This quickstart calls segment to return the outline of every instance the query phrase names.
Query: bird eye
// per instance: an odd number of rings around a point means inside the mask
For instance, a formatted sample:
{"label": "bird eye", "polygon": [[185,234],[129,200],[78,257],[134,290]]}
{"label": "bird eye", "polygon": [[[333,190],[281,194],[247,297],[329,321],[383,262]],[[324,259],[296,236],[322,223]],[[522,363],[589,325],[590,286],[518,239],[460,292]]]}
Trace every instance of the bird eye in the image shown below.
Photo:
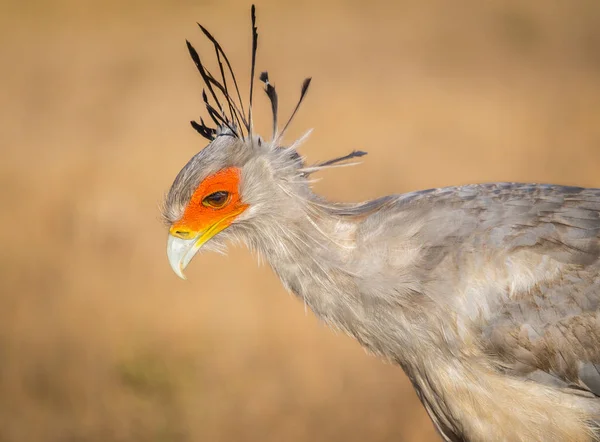
{"label": "bird eye", "polygon": [[202,202],[204,206],[215,208],[222,208],[229,200],[230,196],[229,192],[223,191],[217,191],[205,197]]}

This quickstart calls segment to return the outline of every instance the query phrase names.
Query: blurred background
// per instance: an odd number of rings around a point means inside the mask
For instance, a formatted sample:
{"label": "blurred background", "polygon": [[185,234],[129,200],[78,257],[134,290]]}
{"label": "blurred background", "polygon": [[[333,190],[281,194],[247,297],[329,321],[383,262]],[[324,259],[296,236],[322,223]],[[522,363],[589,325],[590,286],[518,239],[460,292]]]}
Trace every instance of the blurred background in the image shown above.
{"label": "blurred background", "polygon": [[[435,441],[438,437],[401,370],[368,355],[350,339],[324,328],[246,249],[232,248],[229,256],[198,255],[187,271],[188,281],[180,281],[169,268],[165,255],[166,233],[157,207],[181,166],[206,143],[187,123],[202,114],[201,81],[183,43],[188,37],[208,61],[214,55],[194,23],[202,22],[222,41],[243,85],[249,82],[250,41],[249,2],[226,0],[0,0],[0,441],[94,442],[99,441]],[[312,88],[288,136],[289,141],[310,128],[316,129],[301,151],[313,162],[361,148],[369,152],[361,166],[326,172],[316,190],[332,199],[355,202],[386,194],[442,186],[491,181],[547,182],[600,187],[600,3],[596,0],[551,0],[539,2],[511,0],[283,1],[257,1],[259,35],[258,71],[267,69],[279,92],[282,118],[293,109],[303,77],[313,76]],[[258,128],[268,136],[271,117],[267,98],[260,92],[256,99]]]}

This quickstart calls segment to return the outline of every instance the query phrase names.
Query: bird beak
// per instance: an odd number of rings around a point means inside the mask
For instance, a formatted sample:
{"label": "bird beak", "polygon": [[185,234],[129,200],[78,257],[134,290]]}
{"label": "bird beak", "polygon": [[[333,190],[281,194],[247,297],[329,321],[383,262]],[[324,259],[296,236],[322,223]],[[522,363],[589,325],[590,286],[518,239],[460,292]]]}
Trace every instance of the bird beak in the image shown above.
{"label": "bird beak", "polygon": [[172,225],[170,229],[167,245],[167,256],[171,267],[179,278],[186,279],[183,271],[203,245],[220,232],[230,226],[235,217],[236,217],[246,209],[247,205],[241,205],[239,209],[220,219],[208,227],[199,231],[192,230],[183,225]]}
{"label": "bird beak", "polygon": [[199,240],[202,236],[200,234],[191,239],[185,239],[169,234],[167,245],[167,255],[171,268],[179,278],[186,279],[183,273],[183,271],[204,243]]}
{"label": "bird beak", "polygon": [[[171,227],[168,239],[167,248],[167,256],[172,269],[180,278],[185,279],[183,271],[204,244],[217,234],[229,226],[232,219],[239,213],[237,213],[221,219],[206,229],[198,232],[192,232],[187,229],[175,226]],[[182,235],[181,231],[185,232],[185,239]]]}

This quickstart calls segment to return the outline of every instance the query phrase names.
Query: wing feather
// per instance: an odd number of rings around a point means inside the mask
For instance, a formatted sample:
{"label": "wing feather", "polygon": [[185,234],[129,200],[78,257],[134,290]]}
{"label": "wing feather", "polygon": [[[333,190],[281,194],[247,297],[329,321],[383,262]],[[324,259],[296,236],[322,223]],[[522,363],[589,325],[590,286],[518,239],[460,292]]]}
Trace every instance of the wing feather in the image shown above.
{"label": "wing feather", "polygon": [[[438,189],[401,196],[396,201],[399,212],[421,224],[419,236],[425,255],[423,272],[444,283],[429,289],[429,296],[448,297],[447,287],[453,286],[457,292],[444,301],[466,306],[472,310],[457,311],[471,318],[475,330],[479,332],[481,348],[498,362],[498,369],[511,375],[550,385],[571,389],[578,394],[600,395],[600,189],[530,184],[499,183]],[[486,266],[497,275],[503,271],[507,278],[503,285],[496,280],[481,281],[481,268]],[[481,291],[473,293],[472,287],[479,287]]]}
{"label": "wing feather", "polygon": [[[475,232],[486,245],[495,247],[509,259],[520,254],[551,259],[552,264],[538,264],[538,268],[533,270],[534,283],[511,292],[507,287],[504,293],[497,293],[493,313],[487,317],[481,329],[481,342],[485,351],[497,358],[502,369],[510,374],[548,384],[560,385],[600,397],[600,190],[558,186],[522,185],[493,185],[479,189],[487,196],[471,200],[471,205],[478,208],[478,227]],[[552,265],[556,272],[546,271]],[[481,226],[488,226],[482,233]]]}

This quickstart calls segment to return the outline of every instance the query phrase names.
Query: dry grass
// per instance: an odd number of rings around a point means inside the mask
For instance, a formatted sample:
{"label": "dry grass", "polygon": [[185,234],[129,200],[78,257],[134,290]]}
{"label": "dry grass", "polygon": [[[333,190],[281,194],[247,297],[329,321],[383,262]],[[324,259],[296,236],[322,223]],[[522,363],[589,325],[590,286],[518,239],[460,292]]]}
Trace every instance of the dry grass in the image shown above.
{"label": "dry grass", "polygon": [[[172,274],[165,259],[165,232],[158,219],[157,205],[179,168],[204,142],[186,124],[201,112],[200,83],[182,43],[186,37],[207,51],[194,22],[203,21],[221,38],[236,66],[248,66],[249,3],[229,1],[0,1],[0,54],[2,58],[0,124],[0,199],[0,441],[350,441],[435,440],[435,433],[402,372],[365,354],[354,341],[326,330],[283,290],[268,268],[258,268],[247,251],[236,249],[228,256],[197,256],[184,283]],[[316,132],[302,150],[314,161],[357,148],[371,152],[362,167],[329,173],[317,189],[333,199],[360,200],[387,193],[471,182],[503,180],[537,181],[600,186],[600,6],[595,0],[553,0],[546,2],[443,0],[367,3],[352,1],[283,3],[272,0],[258,3],[260,40],[258,69],[268,69],[280,92],[283,110],[291,108],[303,77],[313,75],[313,87],[290,136],[314,126]],[[260,96],[258,115],[267,115],[267,101]],[[249,74],[240,68],[241,81],[246,84]]]}

